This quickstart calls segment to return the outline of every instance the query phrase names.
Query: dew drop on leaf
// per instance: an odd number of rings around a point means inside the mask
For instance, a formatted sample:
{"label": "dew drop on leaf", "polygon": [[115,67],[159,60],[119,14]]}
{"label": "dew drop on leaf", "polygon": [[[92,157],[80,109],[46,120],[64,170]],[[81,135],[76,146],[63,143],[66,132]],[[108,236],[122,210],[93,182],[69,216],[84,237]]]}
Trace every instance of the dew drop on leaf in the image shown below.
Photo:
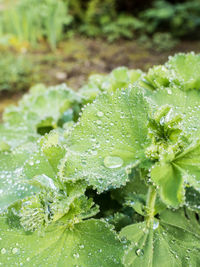
{"label": "dew drop on leaf", "polygon": [[98,120],[95,122],[99,125],[101,125],[103,123],[99,120]]}
{"label": "dew drop on leaf", "polygon": [[118,168],[122,166],[123,165],[123,161],[120,157],[114,156],[108,156],[104,158],[104,163],[105,167],[112,169],[113,168]]}
{"label": "dew drop on leaf", "polygon": [[73,254],[74,258],[77,258],[78,259],[80,255],[78,254],[80,253],[75,253]]}
{"label": "dew drop on leaf", "polygon": [[97,114],[98,117],[103,117],[104,115],[104,113],[100,111],[98,111]]}
{"label": "dew drop on leaf", "polygon": [[135,252],[137,256],[143,256],[144,254],[144,250],[139,248],[138,250],[137,248]]}
{"label": "dew drop on leaf", "polygon": [[12,251],[13,254],[17,254],[19,251],[19,249],[17,248],[13,248]]}
{"label": "dew drop on leaf", "polygon": [[158,228],[159,226],[159,221],[154,220],[153,224],[153,228],[154,230]]}
{"label": "dew drop on leaf", "polygon": [[29,163],[30,166],[33,166],[34,164],[33,160],[32,162],[31,160]]}
{"label": "dew drop on leaf", "polygon": [[5,254],[6,253],[6,249],[4,248],[1,249],[1,254]]}

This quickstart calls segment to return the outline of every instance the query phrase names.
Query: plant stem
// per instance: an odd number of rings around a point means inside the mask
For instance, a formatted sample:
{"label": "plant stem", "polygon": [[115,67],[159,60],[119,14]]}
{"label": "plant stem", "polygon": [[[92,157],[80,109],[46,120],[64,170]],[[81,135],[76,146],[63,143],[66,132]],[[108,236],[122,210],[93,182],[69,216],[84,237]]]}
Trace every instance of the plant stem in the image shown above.
{"label": "plant stem", "polygon": [[155,211],[155,204],[157,192],[156,193],[156,188],[154,186],[150,186],[148,190],[147,200],[146,205],[146,209],[147,213],[146,218],[147,226],[149,227],[153,222]]}

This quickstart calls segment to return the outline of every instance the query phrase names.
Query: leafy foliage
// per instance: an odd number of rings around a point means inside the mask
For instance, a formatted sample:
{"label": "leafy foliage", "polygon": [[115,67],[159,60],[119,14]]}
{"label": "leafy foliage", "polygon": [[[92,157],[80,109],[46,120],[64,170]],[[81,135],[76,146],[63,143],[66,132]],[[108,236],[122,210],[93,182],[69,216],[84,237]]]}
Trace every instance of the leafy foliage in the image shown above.
{"label": "leafy foliage", "polygon": [[32,65],[28,59],[23,56],[15,56],[8,53],[5,53],[0,56],[0,67],[1,71],[0,76],[0,92],[3,91],[11,91],[15,90],[16,91],[24,90],[28,88],[29,88],[36,79],[33,74],[31,68],[32,70]]}
{"label": "leafy foliage", "polygon": [[[99,0],[88,0],[83,2],[79,0],[74,0],[69,2],[70,10],[74,17],[74,21],[80,29],[81,33],[91,37],[101,36],[105,37],[108,41],[113,41],[122,38],[132,39],[137,38],[147,41],[149,46],[157,47],[158,50],[166,50],[174,47],[177,41],[177,38],[189,36],[198,39],[199,35],[198,33],[200,25],[199,15],[200,13],[200,6],[198,0],[186,1],[175,1],[175,3],[166,0],[142,1],[133,1]],[[149,36],[153,37],[151,41],[148,37]]]}
{"label": "leafy foliage", "polygon": [[63,85],[47,88],[44,85],[40,84],[31,88],[30,93],[24,96],[24,97],[20,102],[18,106],[11,106],[7,108],[3,116],[4,121],[8,126],[13,127],[22,127],[27,129],[31,132],[40,133],[40,132],[45,134],[45,132],[58,127],[58,126],[70,121],[76,120],[80,109],[80,97],[76,94],[64,84]]}
{"label": "leafy foliage", "polygon": [[200,112],[199,55],[190,53],[174,55],[164,66],[155,66],[146,73],[121,67],[114,70],[108,75],[93,75],[78,94],[63,85],[47,88],[42,85],[35,86],[21,101],[18,107],[10,107],[5,111],[0,129],[0,249],[1,256],[0,263],[4,266],[32,265],[53,266],[126,266],[199,266],[200,238],[200,177],[200,127],[199,122]]}
{"label": "leafy foliage", "polygon": [[102,37],[110,42],[123,38],[128,39],[139,39],[143,45],[155,48],[160,51],[170,49],[175,46],[179,38],[189,38],[199,39],[200,19],[199,21],[200,9],[199,0],[172,1],[168,0],[153,0],[149,1],[145,0],[140,1],[120,0],[87,0],[83,1],[79,0],[23,0],[14,2],[3,0],[3,7],[0,11],[0,42],[10,46],[34,47],[45,40],[50,45],[51,49],[55,49],[60,41],[81,33],[86,36],[93,37]]}
{"label": "leafy foliage", "polygon": [[21,42],[29,42],[32,46],[36,45],[38,41],[41,41],[41,39],[46,38],[50,45],[53,50],[56,46],[57,42],[62,38],[64,26],[69,24],[72,19],[68,12],[67,4],[64,4],[63,1],[47,0],[40,1],[36,0],[23,0],[17,2],[14,4],[7,5],[4,11],[0,13],[2,35],[5,34],[9,34],[16,38]]}
{"label": "leafy foliage", "polygon": [[[102,94],[93,104],[86,108],[80,122],[78,122],[72,134],[68,140],[69,152],[67,152],[65,161],[63,163],[62,175],[65,180],[65,177],[75,179],[82,177],[89,181],[87,182],[96,188],[101,192],[111,187],[118,187],[126,183],[127,179],[125,168],[129,165],[137,165],[143,157],[143,146],[145,146],[145,134],[147,130],[145,125],[147,118],[145,113],[147,104],[140,94],[133,91],[124,90],[109,94]],[[110,122],[110,116],[113,116],[113,122]],[[87,168],[84,167],[86,163]],[[135,115],[139,112],[138,116]]]}
{"label": "leafy foliage", "polygon": [[131,225],[124,228],[121,232],[121,236],[125,236],[132,242],[125,254],[123,262],[125,266],[174,266],[198,266],[200,262],[198,254],[200,249],[199,244],[199,223],[191,212],[187,215],[192,217],[189,224],[183,210],[173,212],[168,210],[162,213],[161,212],[160,220],[155,219],[150,228],[146,226],[145,222]]}
{"label": "leafy foliage", "polygon": [[[36,232],[30,235],[24,232],[20,229],[10,229],[4,218],[1,218],[1,244],[3,244],[3,248],[1,250],[1,261],[4,266],[9,266],[11,265],[16,266],[21,263],[27,266],[30,266],[34,264],[45,266],[62,266],[67,264],[69,266],[79,265],[91,267],[100,264],[103,266],[123,266],[120,262],[120,257],[122,254],[122,246],[114,234],[104,222],[95,220],[94,219],[85,221],[75,225],[72,230],[67,229],[65,225],[55,225],[48,228],[44,236],[39,236]],[[21,251],[23,251],[23,256],[21,257]],[[16,245],[12,247],[14,243]]]}
{"label": "leafy foliage", "polygon": [[111,74],[105,75],[95,74],[90,76],[89,79],[88,83],[83,86],[79,91],[82,96],[85,100],[87,102],[91,102],[96,98],[99,93],[106,91],[114,91],[120,88],[120,89],[125,88],[131,84],[137,81],[143,74],[144,73],[140,70],[133,70],[135,69],[129,70],[128,68],[124,67],[119,67],[115,69],[110,73]]}
{"label": "leafy foliage", "polygon": [[141,12],[140,16],[144,23],[146,27],[146,32],[152,33],[163,30],[170,32],[174,37],[180,37],[195,34],[197,29],[199,29],[200,25],[199,16],[200,10],[200,6],[198,0],[186,1],[182,3],[177,3],[173,4],[169,1],[163,0],[154,1],[153,7],[145,10],[146,11]]}

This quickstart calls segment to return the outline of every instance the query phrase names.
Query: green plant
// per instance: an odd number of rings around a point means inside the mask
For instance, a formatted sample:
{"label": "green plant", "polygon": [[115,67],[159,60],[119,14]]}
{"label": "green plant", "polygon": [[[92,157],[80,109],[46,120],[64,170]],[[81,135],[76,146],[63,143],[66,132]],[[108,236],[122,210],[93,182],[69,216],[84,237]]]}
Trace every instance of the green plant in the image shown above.
{"label": "green plant", "polygon": [[92,1],[88,1],[84,14],[81,19],[82,20],[82,24],[80,27],[80,32],[86,34],[86,35],[91,37],[100,36],[103,34],[102,29],[104,22],[109,22],[116,18],[115,1],[111,0],[106,0],[102,1],[98,0],[90,0]]}
{"label": "green plant", "polygon": [[88,102],[92,102],[101,92],[108,91],[113,91],[120,88],[120,89],[125,88],[129,85],[132,84],[142,77],[143,73],[141,70],[135,70],[133,69],[129,70],[128,68],[124,67],[119,67],[115,69],[108,75],[95,74],[90,76],[87,83],[83,86],[80,88],[79,93],[81,94],[83,101]]}
{"label": "green plant", "polygon": [[138,41],[138,43],[147,48],[153,49],[156,51],[162,52],[163,51],[167,51],[175,47],[179,41],[173,37],[170,33],[163,32],[156,32],[151,37],[146,34],[141,34],[137,41]]}
{"label": "green plant", "polygon": [[125,38],[129,39],[133,38],[135,32],[143,28],[143,23],[136,18],[130,15],[119,13],[118,15],[116,8],[117,4],[116,1],[110,0],[101,1],[97,0],[90,0],[85,5],[81,5],[80,1],[72,1],[71,4],[72,10],[77,10],[77,16],[81,22],[80,31],[90,37],[101,36],[105,37],[111,42],[120,38]]}
{"label": "green plant", "polygon": [[132,16],[123,15],[119,15],[116,20],[112,21],[111,18],[108,17],[101,20],[102,28],[102,34],[106,36],[107,36],[108,41],[112,41],[111,42],[120,38],[124,38],[131,39],[133,38],[135,33],[139,33],[137,32],[141,29],[143,29],[144,25],[141,21],[136,18]]}
{"label": "green plant", "polygon": [[[162,0],[149,1],[142,7],[141,4],[146,1],[141,1],[137,3],[130,3],[122,1],[108,0],[101,1],[97,0],[92,0],[84,1],[77,0],[69,2],[70,10],[81,33],[82,33],[90,37],[94,37],[99,36],[106,37],[110,42],[120,38],[125,38],[132,39],[135,37],[147,35],[152,37],[155,34],[153,42],[159,43],[160,50],[164,50],[168,47],[160,44],[160,39],[164,40],[168,39],[172,47],[176,40],[176,38],[185,37],[189,36],[198,39],[199,37],[198,30],[200,26],[199,13],[200,15],[200,6],[198,0],[186,1],[182,3],[171,3],[170,1]],[[130,10],[126,10],[129,5]]]}
{"label": "green plant", "polygon": [[[0,223],[1,227],[0,242],[1,264],[6,267],[11,266],[85,266],[89,267],[98,266],[159,266],[196,267],[200,265],[200,222],[199,218],[200,206],[200,185],[199,181],[200,165],[199,119],[200,115],[200,55],[190,53],[174,55],[165,65],[155,66],[124,88],[121,83],[129,73],[126,69],[122,68],[114,72],[116,80],[106,76],[106,80],[119,81],[119,85],[111,86],[102,91],[92,103],[84,107],[77,122],[72,118],[71,123],[64,124],[44,136],[26,140],[11,150],[7,140],[7,133],[0,134],[3,142],[0,154],[0,200],[1,210]],[[16,124],[15,113],[5,117],[3,127],[10,127],[14,143],[16,131],[29,128],[29,117],[34,117],[31,110],[36,111],[36,118],[45,117],[50,113],[50,118],[54,118],[56,122],[63,116],[62,110],[69,109],[69,105],[63,108],[64,92],[72,108],[77,105],[77,96],[82,103],[78,95],[65,88],[59,95],[59,90],[52,89],[54,93],[52,97],[48,96],[44,102],[47,91],[43,89],[37,98],[37,108],[30,108],[39,92],[36,87],[30,96],[26,96],[22,102],[21,107],[26,116],[20,116]],[[99,88],[103,88],[104,78],[95,81]],[[52,100],[48,106],[48,97]],[[55,102],[61,97],[62,101]],[[20,117],[23,121],[19,125]]]}
{"label": "green plant", "polygon": [[174,39],[170,33],[162,33],[158,32],[154,34],[153,33],[152,42],[152,46],[158,51],[162,51],[169,50],[175,47],[175,45],[179,42],[175,39]]}
{"label": "green plant", "polygon": [[198,0],[187,1],[184,3],[180,3],[172,4],[167,1],[163,0],[154,1],[153,7],[141,12],[140,16],[142,20],[145,24],[145,31],[150,34],[154,33],[158,31],[166,31],[171,33],[174,37],[178,37],[191,36],[195,34],[194,38],[198,38],[198,31],[200,27],[200,21],[199,17],[200,13],[200,5]]}
{"label": "green plant", "polygon": [[7,5],[7,8],[1,12],[1,34],[11,34],[15,37],[21,42],[25,41],[29,42],[34,46],[40,41],[44,38],[46,38],[52,48],[55,48],[58,41],[60,41],[63,37],[63,31],[65,26],[71,23],[72,18],[68,13],[67,4],[64,4],[61,0],[57,1],[53,0],[24,0],[22,1],[18,1],[14,4]]}
{"label": "green plant", "polygon": [[15,91],[24,90],[30,87],[34,81],[34,78],[32,70],[32,64],[28,61],[26,56],[20,55],[21,56],[16,56],[11,54],[5,53],[5,54],[0,56],[0,67],[1,71],[0,72],[0,91]]}

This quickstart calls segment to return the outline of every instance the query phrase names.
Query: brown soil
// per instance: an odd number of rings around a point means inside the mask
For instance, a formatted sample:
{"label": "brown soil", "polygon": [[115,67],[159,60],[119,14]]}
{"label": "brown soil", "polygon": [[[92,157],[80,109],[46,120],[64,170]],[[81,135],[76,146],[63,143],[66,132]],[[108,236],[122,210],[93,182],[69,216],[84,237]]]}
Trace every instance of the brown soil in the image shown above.
{"label": "brown soil", "polygon": [[[48,85],[53,85],[65,82],[71,87],[76,90],[86,82],[89,75],[96,73],[108,73],[114,68],[122,65],[131,68],[138,68],[145,71],[153,65],[162,64],[166,61],[169,55],[172,55],[178,52],[190,52],[188,51],[200,52],[200,41],[192,42],[181,42],[174,48],[165,52],[159,52],[154,49],[148,49],[134,41],[126,41],[122,40],[111,44],[98,39],[94,40],[80,38],[74,39],[61,43],[57,50],[53,52],[48,50],[46,47],[42,47],[35,51],[29,52],[27,54],[28,58],[34,63],[34,75],[38,78],[34,81],[44,83]],[[13,93],[15,94],[2,93],[0,96],[0,114],[8,104],[16,103],[23,93]]]}
{"label": "brown soil", "polygon": [[90,74],[97,73],[107,73],[119,66],[126,66],[130,68],[138,68],[145,71],[153,65],[162,64],[167,60],[169,55],[172,55],[178,52],[190,52],[188,51],[200,52],[200,42],[181,42],[174,48],[165,52],[158,52],[154,49],[148,49],[134,41],[128,41],[122,40],[111,44],[98,39],[94,40],[82,39],[74,39],[61,44],[57,51],[53,53],[41,53],[39,52],[34,55],[34,59],[38,67],[39,71],[43,73],[40,81],[42,81],[49,85],[57,84],[61,82],[66,82],[71,87],[75,89],[79,89],[87,79]]}
{"label": "brown soil", "polygon": [[7,106],[9,105],[16,104],[21,97],[22,97],[23,93],[21,92],[15,93],[13,94],[5,92],[0,94],[0,122],[2,118],[2,113]]}

